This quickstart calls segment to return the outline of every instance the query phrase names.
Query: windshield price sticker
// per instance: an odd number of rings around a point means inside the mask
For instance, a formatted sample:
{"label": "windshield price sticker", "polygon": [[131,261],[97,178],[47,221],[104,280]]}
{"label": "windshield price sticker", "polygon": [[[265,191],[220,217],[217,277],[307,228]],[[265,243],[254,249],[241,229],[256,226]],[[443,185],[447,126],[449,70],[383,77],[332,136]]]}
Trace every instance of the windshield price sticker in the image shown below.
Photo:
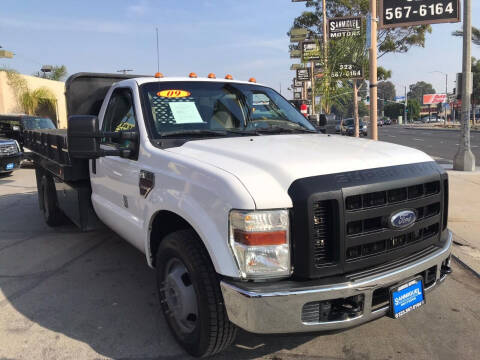
{"label": "windshield price sticker", "polygon": [[424,24],[455,22],[460,22],[460,8],[459,4],[460,0],[380,0],[380,28],[385,28],[400,27]]}
{"label": "windshield price sticker", "polygon": [[190,92],[183,90],[164,90],[159,92],[156,94],[160,97],[167,98],[183,98],[188,97],[192,94]]}

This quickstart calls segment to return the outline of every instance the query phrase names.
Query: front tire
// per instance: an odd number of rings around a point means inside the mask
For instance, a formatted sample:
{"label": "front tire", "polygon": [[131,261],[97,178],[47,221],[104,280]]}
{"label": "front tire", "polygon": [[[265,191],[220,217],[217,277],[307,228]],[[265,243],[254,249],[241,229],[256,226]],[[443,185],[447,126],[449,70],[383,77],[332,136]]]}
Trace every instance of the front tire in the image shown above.
{"label": "front tire", "polygon": [[218,278],[207,252],[197,234],[192,230],[180,230],[166,236],[162,241],[156,257],[157,285],[161,306],[169,326],[179,344],[190,354],[197,357],[204,357],[213,355],[220,352],[229,346],[235,340],[237,327],[229,321],[224,304]]}

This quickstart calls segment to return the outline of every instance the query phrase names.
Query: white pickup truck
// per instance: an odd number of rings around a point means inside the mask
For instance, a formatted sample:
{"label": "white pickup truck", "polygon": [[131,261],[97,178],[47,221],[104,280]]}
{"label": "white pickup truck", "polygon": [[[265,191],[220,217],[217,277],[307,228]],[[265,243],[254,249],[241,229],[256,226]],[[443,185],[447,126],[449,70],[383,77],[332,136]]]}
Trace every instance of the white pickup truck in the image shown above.
{"label": "white pickup truck", "polygon": [[145,254],[147,263],[156,270],[159,298],[166,320],[179,343],[193,356],[208,356],[219,352],[231,344],[238,327],[254,333],[296,333],[348,328],[386,315],[397,318],[424,304],[428,293],[443,281],[450,272],[451,232],[447,229],[448,207],[448,175],[427,155],[414,149],[382,142],[321,134],[286,100],[272,89],[255,83],[236,81],[229,76],[224,79],[198,78],[193,74],[184,78],[142,77],[81,73],[71,76],[66,85],[69,118],[67,131],[57,130],[27,131],[26,144],[34,153],[40,206],[49,225],[59,225],[66,215],[83,230],[92,230],[101,221]]}

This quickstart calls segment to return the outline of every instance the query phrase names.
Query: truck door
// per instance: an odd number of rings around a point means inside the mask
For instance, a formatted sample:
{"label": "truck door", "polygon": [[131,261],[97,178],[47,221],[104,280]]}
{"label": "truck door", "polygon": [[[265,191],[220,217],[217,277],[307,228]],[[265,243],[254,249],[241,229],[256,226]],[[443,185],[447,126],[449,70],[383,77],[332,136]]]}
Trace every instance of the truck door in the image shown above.
{"label": "truck door", "polygon": [[[91,168],[92,191],[93,189],[92,200],[95,209],[101,220],[127,240],[144,251],[143,238],[138,234],[142,234],[143,222],[141,209],[143,197],[139,196],[139,182],[140,166],[138,162],[138,151],[140,140],[138,143],[110,138],[103,138],[101,142],[101,149],[110,150],[129,147],[133,150],[132,158],[123,158],[116,156],[103,157],[96,160],[96,166]],[[101,126],[102,130],[108,132],[131,131],[138,131],[138,126],[132,92],[130,88],[117,88],[112,93]]]}

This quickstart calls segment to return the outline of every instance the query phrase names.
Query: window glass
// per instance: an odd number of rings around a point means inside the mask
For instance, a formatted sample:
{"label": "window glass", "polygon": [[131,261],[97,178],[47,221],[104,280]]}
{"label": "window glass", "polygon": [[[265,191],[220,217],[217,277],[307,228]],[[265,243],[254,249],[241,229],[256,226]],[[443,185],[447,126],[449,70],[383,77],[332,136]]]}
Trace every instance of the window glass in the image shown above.
{"label": "window glass", "polygon": [[55,125],[54,124],[50,118],[37,118],[31,117],[33,118],[26,118],[22,119],[22,124],[23,122],[24,129],[28,130],[43,129],[55,129]]}
{"label": "window glass", "polygon": [[[131,93],[129,89],[116,89],[111,97],[105,114],[102,126],[102,130],[106,132],[135,131],[137,131],[137,124],[135,116],[133,101]],[[122,145],[123,146],[127,145],[127,141],[123,140],[105,138],[104,142]]]}
{"label": "window glass", "polygon": [[229,131],[237,133],[242,130],[263,129],[279,126],[314,131],[312,125],[286,100],[272,89],[254,84],[245,84],[218,82],[162,82],[148,83],[141,86],[142,98],[146,110],[146,121],[150,123],[154,139],[166,134],[197,131]]}

